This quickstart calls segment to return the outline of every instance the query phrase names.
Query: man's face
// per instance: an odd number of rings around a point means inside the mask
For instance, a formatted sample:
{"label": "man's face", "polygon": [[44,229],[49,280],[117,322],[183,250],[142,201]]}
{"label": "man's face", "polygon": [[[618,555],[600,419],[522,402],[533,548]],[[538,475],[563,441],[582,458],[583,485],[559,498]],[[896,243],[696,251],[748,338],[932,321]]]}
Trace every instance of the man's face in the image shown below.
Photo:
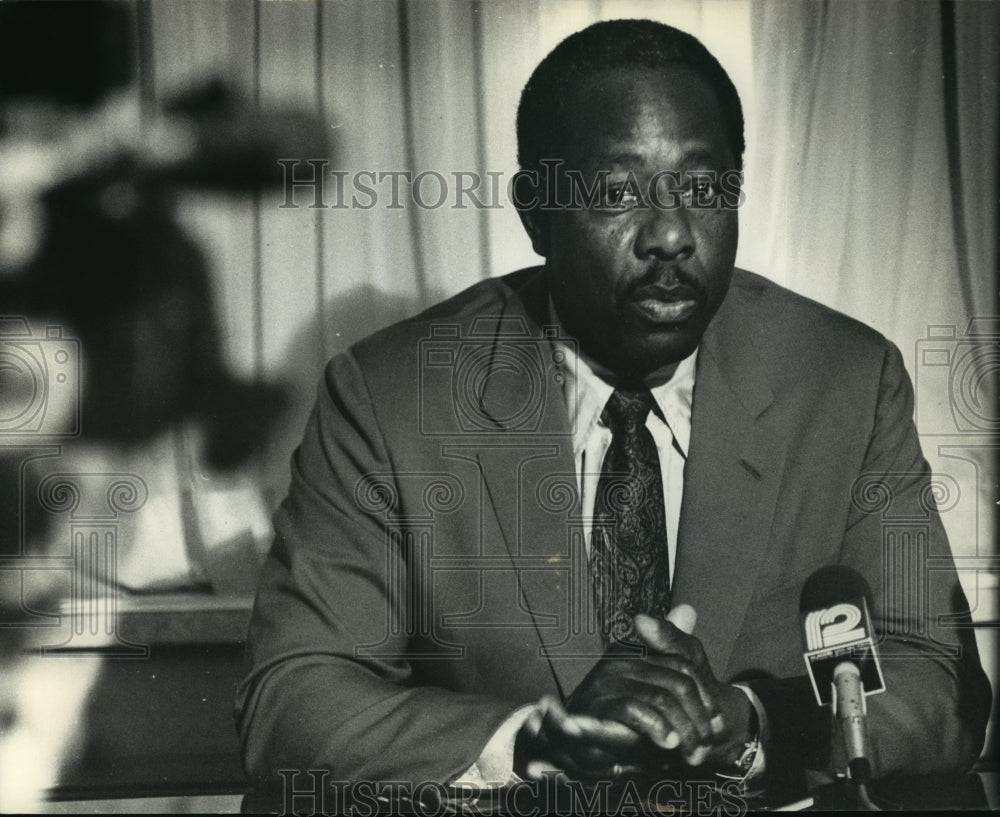
{"label": "man's face", "polygon": [[[666,70],[620,69],[602,72],[579,82],[572,91],[565,168],[580,175],[588,187],[605,172],[608,196],[594,206],[569,207],[528,217],[536,250],[546,257],[546,275],[556,310],[566,329],[577,338],[585,352],[624,379],[634,379],[690,355],[726,295],[731,280],[738,237],[738,222],[735,206],[692,207],[691,197],[713,195],[704,179],[732,174],[737,165],[728,143],[715,94],[705,81],[684,66]],[[565,177],[560,183],[561,201],[570,201]]]}

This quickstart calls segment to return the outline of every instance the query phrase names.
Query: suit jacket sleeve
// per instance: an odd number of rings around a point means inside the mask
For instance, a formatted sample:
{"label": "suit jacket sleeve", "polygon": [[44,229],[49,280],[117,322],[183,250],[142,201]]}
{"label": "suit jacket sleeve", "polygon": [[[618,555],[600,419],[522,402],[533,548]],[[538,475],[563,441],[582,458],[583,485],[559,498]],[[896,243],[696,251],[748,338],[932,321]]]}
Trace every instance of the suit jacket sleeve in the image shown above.
{"label": "suit jacket sleeve", "polygon": [[[273,781],[278,769],[328,769],[335,779],[447,781],[468,768],[498,726],[516,707],[509,702],[413,683],[406,636],[387,623],[398,616],[404,600],[387,589],[390,550],[401,546],[387,531],[382,515],[366,512],[356,496],[367,473],[392,473],[393,463],[384,445],[363,375],[350,353],[332,360],[301,445],[293,457],[290,494],[275,516],[276,537],[261,577],[248,640],[247,675],[238,693],[237,713],[246,770],[257,782]],[[406,585],[402,575],[392,586]],[[406,571],[404,558],[394,559]]]}
{"label": "suit jacket sleeve", "polygon": [[[839,557],[840,563],[858,570],[869,582],[873,596],[873,623],[881,638],[879,648],[887,691],[868,697],[868,724],[875,776],[967,770],[982,748],[990,701],[989,684],[980,665],[966,602],[957,577],[942,524],[933,503],[932,478],[913,423],[913,391],[897,348],[888,344],[882,367],[877,406],[864,466],[855,485]],[[817,706],[807,675],[793,678],[756,680],[748,683],[761,699],[769,717],[768,768],[778,777],[800,774],[804,769],[826,770],[831,764],[831,747],[838,747],[829,709]],[[925,551],[920,541],[892,540],[883,536],[886,524],[906,518],[929,520],[930,532]]]}

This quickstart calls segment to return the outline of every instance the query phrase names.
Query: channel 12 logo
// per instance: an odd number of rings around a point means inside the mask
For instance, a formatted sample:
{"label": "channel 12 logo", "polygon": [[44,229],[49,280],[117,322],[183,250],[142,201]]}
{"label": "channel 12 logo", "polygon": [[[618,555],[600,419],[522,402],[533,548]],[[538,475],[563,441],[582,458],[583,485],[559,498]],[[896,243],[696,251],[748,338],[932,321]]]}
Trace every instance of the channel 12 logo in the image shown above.
{"label": "channel 12 logo", "polygon": [[833,698],[833,677],[836,666],[847,659],[859,666],[866,695],[884,691],[885,686],[872,635],[873,631],[865,599],[861,598],[806,612],[801,616],[805,645],[804,659],[817,701],[821,705],[831,705]]}

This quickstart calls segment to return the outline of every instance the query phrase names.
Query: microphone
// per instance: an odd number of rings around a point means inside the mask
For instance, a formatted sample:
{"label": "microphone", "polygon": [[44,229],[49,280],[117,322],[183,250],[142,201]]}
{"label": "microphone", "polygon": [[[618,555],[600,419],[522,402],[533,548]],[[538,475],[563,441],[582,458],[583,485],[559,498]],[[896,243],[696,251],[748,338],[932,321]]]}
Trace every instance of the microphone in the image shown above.
{"label": "microphone", "polygon": [[840,566],[826,566],[813,574],[806,582],[800,598],[800,612],[805,646],[804,659],[818,704],[832,707],[841,725],[851,779],[861,785],[872,777],[866,725],[866,696],[886,690],[875,646],[867,599],[871,597],[870,589],[864,578],[854,570]]}

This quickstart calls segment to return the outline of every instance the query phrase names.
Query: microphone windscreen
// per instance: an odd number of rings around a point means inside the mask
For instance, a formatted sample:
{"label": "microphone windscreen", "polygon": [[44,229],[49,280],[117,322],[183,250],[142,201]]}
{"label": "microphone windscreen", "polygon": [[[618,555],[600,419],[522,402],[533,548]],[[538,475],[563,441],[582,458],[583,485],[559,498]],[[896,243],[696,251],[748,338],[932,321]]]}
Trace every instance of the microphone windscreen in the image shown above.
{"label": "microphone windscreen", "polygon": [[867,604],[871,605],[871,592],[868,583],[858,572],[850,568],[838,565],[828,565],[814,572],[805,583],[800,598],[800,612],[826,608],[842,602],[854,599],[865,599]]}

